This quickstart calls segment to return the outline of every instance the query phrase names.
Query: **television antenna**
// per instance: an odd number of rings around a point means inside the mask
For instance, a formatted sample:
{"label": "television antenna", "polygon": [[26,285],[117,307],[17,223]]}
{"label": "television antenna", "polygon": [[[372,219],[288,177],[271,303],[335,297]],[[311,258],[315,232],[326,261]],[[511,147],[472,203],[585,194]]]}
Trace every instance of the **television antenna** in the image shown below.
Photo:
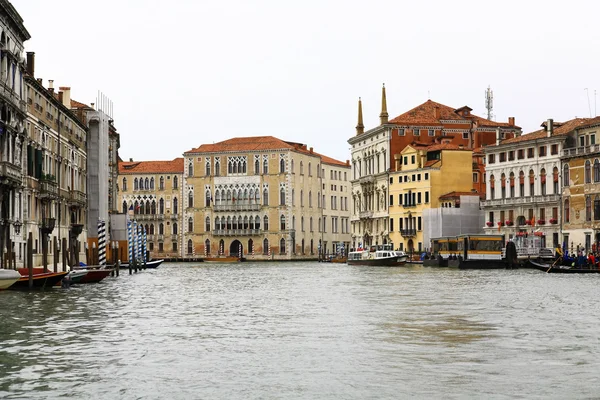
{"label": "television antenna", "polygon": [[485,92],[485,107],[487,111],[487,119],[491,121],[494,116],[492,112],[493,108],[493,92],[490,87],[489,85],[487,89]]}

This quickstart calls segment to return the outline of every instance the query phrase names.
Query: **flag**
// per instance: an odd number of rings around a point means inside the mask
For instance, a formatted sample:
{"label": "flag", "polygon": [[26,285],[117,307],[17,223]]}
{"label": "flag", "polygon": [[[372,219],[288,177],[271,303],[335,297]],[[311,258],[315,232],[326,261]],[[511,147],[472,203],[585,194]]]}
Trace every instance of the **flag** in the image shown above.
{"label": "flag", "polygon": [[235,197],[232,197],[233,202],[237,201],[236,200]]}
{"label": "flag", "polygon": [[534,226],[535,224],[535,216],[532,216],[531,221],[531,226]]}

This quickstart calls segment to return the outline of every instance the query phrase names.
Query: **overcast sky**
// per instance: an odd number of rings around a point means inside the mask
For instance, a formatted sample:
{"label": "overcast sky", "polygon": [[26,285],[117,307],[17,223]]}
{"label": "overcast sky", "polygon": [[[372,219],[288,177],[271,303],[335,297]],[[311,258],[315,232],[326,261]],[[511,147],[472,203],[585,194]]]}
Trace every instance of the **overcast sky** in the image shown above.
{"label": "overcast sky", "polygon": [[595,114],[595,89],[600,94],[598,14],[600,2],[594,1],[423,1],[305,1],[265,0],[252,1],[156,0],[11,0],[33,38],[25,43],[26,50],[36,52],[36,77],[55,80],[55,86],[71,86],[73,99],[89,104],[95,101],[99,89],[113,101],[115,124],[121,135],[120,155],[123,159],[148,160],[169,160],[196,146],[239,136],[270,135],[307,144],[319,152],[341,160],[350,158],[348,139],[355,134],[358,96],[362,97],[366,130],[379,124],[381,85],[385,81],[390,119],[429,99],[454,107],[469,106],[480,116],[485,116],[484,93],[489,84],[494,92],[494,119],[505,122],[512,115],[525,132],[533,131],[548,117],[558,121]]}

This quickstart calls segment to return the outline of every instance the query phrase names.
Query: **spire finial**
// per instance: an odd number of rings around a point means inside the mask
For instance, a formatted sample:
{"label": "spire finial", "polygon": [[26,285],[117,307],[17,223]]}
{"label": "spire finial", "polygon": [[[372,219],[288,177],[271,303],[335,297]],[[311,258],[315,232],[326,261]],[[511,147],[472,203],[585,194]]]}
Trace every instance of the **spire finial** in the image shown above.
{"label": "spire finial", "polygon": [[357,135],[364,133],[363,117],[362,108],[362,102],[361,97],[359,97],[358,106],[358,123],[356,127],[356,131]]}
{"label": "spire finial", "polygon": [[383,83],[382,90],[381,112],[380,116],[380,123],[381,125],[389,123],[388,122],[388,118],[389,116],[387,110],[387,104],[385,87],[385,83]]}

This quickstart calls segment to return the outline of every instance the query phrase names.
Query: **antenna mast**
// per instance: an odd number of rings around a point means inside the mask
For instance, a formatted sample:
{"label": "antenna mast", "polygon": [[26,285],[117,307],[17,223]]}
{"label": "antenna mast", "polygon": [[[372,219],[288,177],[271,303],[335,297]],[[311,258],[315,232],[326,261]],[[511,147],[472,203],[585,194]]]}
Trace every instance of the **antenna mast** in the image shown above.
{"label": "antenna mast", "polygon": [[490,87],[489,85],[485,93],[485,107],[487,111],[487,119],[491,121],[494,116],[492,112],[493,108],[493,92]]}

